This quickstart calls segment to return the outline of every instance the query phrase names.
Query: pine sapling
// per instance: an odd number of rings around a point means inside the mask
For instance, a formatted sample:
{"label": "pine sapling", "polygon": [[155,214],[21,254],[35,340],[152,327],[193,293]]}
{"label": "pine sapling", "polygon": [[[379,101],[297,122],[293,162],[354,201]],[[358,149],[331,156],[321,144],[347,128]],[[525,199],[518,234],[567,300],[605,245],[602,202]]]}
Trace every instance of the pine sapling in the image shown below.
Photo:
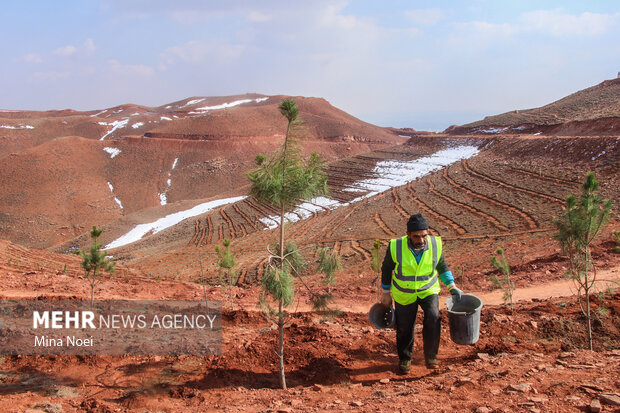
{"label": "pine sapling", "polygon": [[567,276],[574,281],[577,288],[580,307],[586,319],[589,348],[593,350],[590,302],[591,291],[596,282],[596,269],[591,253],[591,244],[610,218],[611,204],[610,200],[602,200],[598,194],[599,184],[593,172],[589,172],[582,186],[582,193],[579,199],[573,195],[568,195],[562,218],[553,221],[558,231],[555,235],[560,244],[562,251],[569,261]]}
{"label": "pine sapling", "polygon": [[[303,158],[294,138],[302,133],[301,123],[298,119],[299,111],[295,101],[291,99],[284,99],[277,108],[287,121],[285,138],[282,147],[270,157],[260,155],[256,157],[257,168],[246,174],[251,182],[250,194],[260,201],[276,207],[280,211],[279,240],[276,246],[268,246],[269,263],[262,279],[263,293],[260,298],[261,304],[278,327],[278,351],[279,377],[281,388],[286,389],[284,362],[284,327],[286,315],[283,309],[293,303],[295,278],[301,279],[297,273],[299,269],[294,261],[299,254],[296,245],[286,242],[285,233],[285,216],[296,204],[327,193],[327,177],[324,163],[315,152],[307,159]],[[277,302],[277,311],[268,305],[269,298]],[[317,300],[317,304],[323,304],[321,300]]]}
{"label": "pine sapling", "polygon": [[503,299],[505,303],[510,303],[511,312],[514,312],[513,299],[513,293],[515,289],[515,285],[510,278],[510,265],[504,254],[504,250],[502,248],[498,248],[495,255],[491,256],[491,263],[493,267],[499,270],[503,274],[499,278],[494,275],[490,275],[490,279],[493,285],[493,289],[501,289],[504,293]]}
{"label": "pine sapling", "polygon": [[222,247],[217,246],[215,250],[218,256],[218,264],[222,270],[220,273],[220,281],[222,288],[228,290],[228,293],[230,301],[231,310],[234,310],[233,293],[233,287],[236,283],[238,278],[237,273],[233,270],[237,263],[234,253],[230,250],[230,240],[224,238]]}
{"label": "pine sapling", "polygon": [[615,242],[615,244],[612,248],[612,251],[615,253],[620,253],[620,231],[613,231],[612,234],[612,238]]}
{"label": "pine sapling", "polygon": [[82,257],[82,262],[81,266],[85,270],[86,278],[89,282],[91,290],[91,306],[94,306],[94,289],[101,271],[106,271],[113,274],[115,271],[115,263],[107,259],[107,251],[101,251],[102,245],[100,244],[98,239],[103,231],[94,226],[90,232],[92,243],[88,252],[77,250],[74,252]]}

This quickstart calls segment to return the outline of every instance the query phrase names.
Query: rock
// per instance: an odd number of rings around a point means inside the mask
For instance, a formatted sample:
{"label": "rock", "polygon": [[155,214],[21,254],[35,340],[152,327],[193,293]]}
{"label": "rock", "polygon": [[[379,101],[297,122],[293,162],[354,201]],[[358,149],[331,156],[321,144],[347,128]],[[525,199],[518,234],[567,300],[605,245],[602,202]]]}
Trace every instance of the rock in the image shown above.
{"label": "rock", "polygon": [[538,403],[544,403],[548,401],[548,398],[541,396],[533,396],[528,398],[531,402]]}
{"label": "rock", "polygon": [[483,407],[478,407],[475,411],[475,413],[489,413],[493,411],[490,408],[482,406]]}
{"label": "rock", "polygon": [[463,377],[458,379],[457,379],[454,384],[454,385],[458,387],[468,384],[474,384],[474,380],[468,377]]}
{"label": "rock", "polygon": [[538,323],[535,321],[531,320],[529,323],[533,329],[537,329],[538,327]]}
{"label": "rock", "polygon": [[293,410],[290,408],[279,408],[277,411],[277,413],[291,413]]}
{"label": "rock", "polygon": [[562,359],[575,357],[575,353],[571,352],[563,352],[558,355],[558,358],[562,358]]}
{"label": "rock", "polygon": [[294,399],[290,402],[292,407],[299,407],[303,405],[303,401],[298,399]]}
{"label": "rock", "polygon": [[42,402],[37,404],[32,408],[34,411],[38,411],[48,413],[63,413],[64,411],[61,404],[57,403]]}
{"label": "rock", "polygon": [[349,404],[352,406],[358,407],[362,407],[364,404],[363,402],[359,401],[353,401]]}
{"label": "rock", "polygon": [[600,387],[594,384],[582,384],[580,387],[589,394],[594,395],[598,394],[598,393],[603,391],[604,390]]}
{"label": "rock", "polygon": [[317,384],[314,384],[312,388],[315,391],[325,391],[325,387],[321,385]]}
{"label": "rock", "polygon": [[593,399],[590,404],[589,407],[589,411],[593,413],[597,413],[601,411],[602,408],[601,405],[600,401],[597,399]]}
{"label": "rock", "polygon": [[525,382],[527,383],[513,384],[509,385],[509,389],[512,390],[521,392],[525,392],[524,393],[529,391],[531,387],[531,383],[529,383]]}
{"label": "rock", "polygon": [[620,406],[620,395],[616,393],[602,393],[598,396],[603,403],[616,406]]}
{"label": "rock", "polygon": [[380,379],[380,381],[379,382],[383,384],[387,384],[391,381],[390,380],[389,378],[383,378],[385,379]]}
{"label": "rock", "polygon": [[490,359],[490,355],[487,353],[477,353],[477,357],[482,360],[487,361],[491,360]]}
{"label": "rock", "polygon": [[349,385],[349,388],[360,388],[362,387],[362,383],[353,383]]}

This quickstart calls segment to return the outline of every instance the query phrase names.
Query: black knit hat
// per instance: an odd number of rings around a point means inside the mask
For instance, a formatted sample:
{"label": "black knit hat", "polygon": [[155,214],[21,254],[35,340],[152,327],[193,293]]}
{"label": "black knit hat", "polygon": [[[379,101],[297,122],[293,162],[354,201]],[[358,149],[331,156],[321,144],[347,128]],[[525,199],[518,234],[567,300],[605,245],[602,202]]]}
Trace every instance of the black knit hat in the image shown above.
{"label": "black knit hat", "polygon": [[424,218],[420,213],[414,215],[413,216],[412,214],[407,223],[407,232],[411,232],[421,230],[425,230],[429,229],[427,221]]}

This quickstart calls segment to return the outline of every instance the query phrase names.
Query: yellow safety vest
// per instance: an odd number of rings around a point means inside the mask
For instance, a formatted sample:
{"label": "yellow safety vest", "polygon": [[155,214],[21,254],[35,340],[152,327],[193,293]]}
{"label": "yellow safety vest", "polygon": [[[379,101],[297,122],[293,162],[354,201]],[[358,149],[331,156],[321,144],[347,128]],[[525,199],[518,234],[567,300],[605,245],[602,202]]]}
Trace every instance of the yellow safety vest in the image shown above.
{"label": "yellow safety vest", "polygon": [[390,250],[392,258],[396,266],[393,272],[392,279],[392,289],[391,291],[394,301],[402,305],[406,305],[415,302],[418,297],[422,299],[430,295],[440,293],[440,286],[436,269],[437,264],[442,252],[442,246],[441,237],[427,236],[427,241],[428,249],[424,251],[419,263],[416,260],[408,245],[407,236],[390,240]]}

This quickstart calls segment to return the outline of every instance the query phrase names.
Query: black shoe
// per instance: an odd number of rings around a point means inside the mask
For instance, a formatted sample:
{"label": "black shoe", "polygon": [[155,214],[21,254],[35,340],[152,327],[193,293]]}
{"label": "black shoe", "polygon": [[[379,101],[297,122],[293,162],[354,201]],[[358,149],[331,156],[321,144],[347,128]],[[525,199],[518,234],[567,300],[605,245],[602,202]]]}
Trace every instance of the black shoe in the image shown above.
{"label": "black shoe", "polygon": [[411,365],[411,360],[401,360],[399,363],[399,371],[404,374],[408,373],[410,371]]}

